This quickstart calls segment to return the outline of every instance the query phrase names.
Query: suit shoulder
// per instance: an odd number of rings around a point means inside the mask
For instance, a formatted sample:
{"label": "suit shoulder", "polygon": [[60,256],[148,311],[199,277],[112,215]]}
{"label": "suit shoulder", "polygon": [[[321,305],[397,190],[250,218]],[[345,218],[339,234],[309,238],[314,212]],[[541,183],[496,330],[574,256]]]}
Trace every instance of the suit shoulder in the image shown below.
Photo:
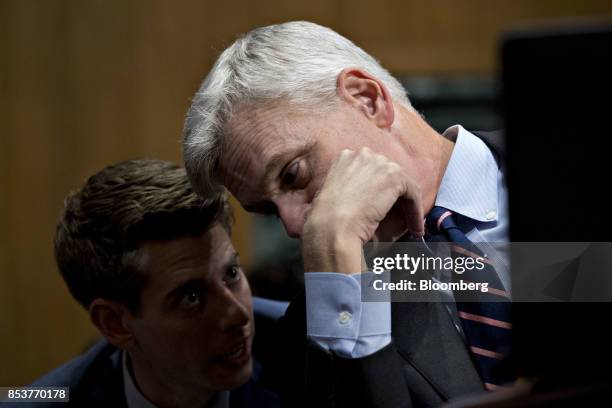
{"label": "suit shoulder", "polygon": [[85,353],[71,360],[32,382],[29,386],[63,386],[76,387],[90,367],[103,355],[108,356],[117,349],[105,340],[100,340]]}

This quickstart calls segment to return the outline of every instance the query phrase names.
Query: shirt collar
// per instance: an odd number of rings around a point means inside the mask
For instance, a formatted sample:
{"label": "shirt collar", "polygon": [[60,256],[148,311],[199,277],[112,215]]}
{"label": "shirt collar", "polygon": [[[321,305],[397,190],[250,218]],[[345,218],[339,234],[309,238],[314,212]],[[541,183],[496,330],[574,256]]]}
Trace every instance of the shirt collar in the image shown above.
{"label": "shirt collar", "polygon": [[131,373],[129,369],[127,360],[128,358],[127,354],[124,350],[122,353],[122,369],[123,373],[124,393],[126,398],[127,408],[156,408],[156,406],[144,397],[134,383]]}
{"label": "shirt collar", "polygon": [[435,205],[444,207],[456,213],[481,222],[493,222],[498,220],[498,168],[497,163],[492,153],[483,141],[458,124],[444,131],[443,136],[456,142],[454,147],[435,200]]}
{"label": "shirt collar", "polygon": [[[128,355],[124,350],[122,353],[122,367],[124,383],[124,392],[128,408],[157,408],[155,405],[145,398],[137,387],[132,378],[131,371],[128,366]],[[210,408],[229,408],[229,401],[230,391],[223,391],[217,393],[207,405]]]}

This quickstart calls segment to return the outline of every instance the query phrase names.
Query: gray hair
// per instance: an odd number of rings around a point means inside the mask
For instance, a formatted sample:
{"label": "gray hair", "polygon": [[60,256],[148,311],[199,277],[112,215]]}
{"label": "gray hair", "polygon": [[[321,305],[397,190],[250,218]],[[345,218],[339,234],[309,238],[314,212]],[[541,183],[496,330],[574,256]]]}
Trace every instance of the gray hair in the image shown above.
{"label": "gray hair", "polygon": [[195,96],[187,114],[183,132],[183,155],[186,169],[194,189],[198,194],[207,195],[219,191],[221,187],[218,177],[218,162],[220,155],[224,128],[231,118],[232,113],[243,107],[256,108],[275,101],[282,101],[295,109],[324,111],[337,105],[337,77],[342,70],[348,67],[356,67],[366,71],[383,82],[394,100],[412,109],[404,88],[378,61],[346,38],[330,29],[313,23],[298,21],[258,28],[239,38],[221,54]]}

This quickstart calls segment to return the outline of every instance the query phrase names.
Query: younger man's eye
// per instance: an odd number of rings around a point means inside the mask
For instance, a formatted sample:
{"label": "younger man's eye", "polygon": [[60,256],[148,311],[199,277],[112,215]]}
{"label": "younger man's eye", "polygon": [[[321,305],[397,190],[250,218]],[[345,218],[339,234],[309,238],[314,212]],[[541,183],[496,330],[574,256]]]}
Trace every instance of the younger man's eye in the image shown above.
{"label": "younger man's eye", "polygon": [[197,307],[201,304],[202,300],[202,293],[198,290],[192,289],[186,292],[185,292],[183,296],[180,301],[180,307],[184,309],[192,309]]}
{"label": "younger man's eye", "polygon": [[233,265],[227,269],[226,274],[224,278],[224,282],[228,285],[230,285],[240,280],[241,278],[241,267],[238,265]]}

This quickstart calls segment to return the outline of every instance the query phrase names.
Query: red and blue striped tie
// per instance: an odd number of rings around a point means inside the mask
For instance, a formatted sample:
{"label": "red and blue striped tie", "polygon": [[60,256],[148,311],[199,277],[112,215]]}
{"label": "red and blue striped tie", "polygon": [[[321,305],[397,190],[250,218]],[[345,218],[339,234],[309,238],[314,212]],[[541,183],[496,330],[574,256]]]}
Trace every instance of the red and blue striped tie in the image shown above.
{"label": "red and blue striped tie", "polygon": [[515,379],[508,364],[501,364],[509,351],[512,325],[511,320],[511,300],[493,266],[482,251],[472,242],[468,239],[463,231],[457,227],[451,211],[442,207],[434,207],[427,216],[426,223],[428,234],[442,233],[450,243],[451,254],[453,258],[480,258],[485,266],[481,269],[474,268],[461,274],[452,273],[453,281],[462,280],[466,282],[488,283],[488,292],[474,291],[453,291],[460,321],[468,343],[471,356],[477,370],[487,389],[492,390]]}

